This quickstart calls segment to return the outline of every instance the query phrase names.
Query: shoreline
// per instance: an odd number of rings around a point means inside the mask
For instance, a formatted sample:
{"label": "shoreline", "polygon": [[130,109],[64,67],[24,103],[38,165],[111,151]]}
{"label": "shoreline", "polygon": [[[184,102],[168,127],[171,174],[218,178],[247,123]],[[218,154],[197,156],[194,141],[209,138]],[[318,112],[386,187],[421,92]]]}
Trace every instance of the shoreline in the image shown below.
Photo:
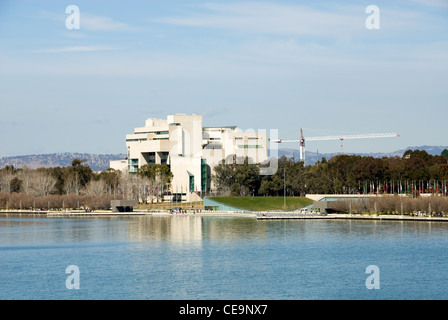
{"label": "shoreline", "polygon": [[369,214],[330,214],[324,215],[314,214],[298,214],[294,215],[281,213],[275,213],[277,214],[261,215],[262,216],[257,215],[257,220],[286,220],[291,219],[295,220],[306,219],[334,220],[336,219],[349,220],[378,220],[401,221],[421,221],[448,222],[448,217],[419,216],[402,215],[384,214],[373,215]]}
{"label": "shoreline", "polygon": [[249,212],[227,211],[221,211],[172,213],[169,211],[144,211],[122,212],[102,211],[88,212],[72,210],[70,211],[41,211],[19,210],[0,210],[0,214],[39,216],[56,217],[91,217],[100,216],[107,217],[130,216],[143,216],[147,215],[158,216],[170,216],[174,217],[181,216],[189,216],[242,217],[249,217],[258,220],[331,220],[337,219],[350,220],[379,220],[402,221],[427,221],[448,222],[448,217],[421,216],[417,216],[394,214],[336,214],[338,213],[325,215],[315,214],[310,214],[283,212]]}

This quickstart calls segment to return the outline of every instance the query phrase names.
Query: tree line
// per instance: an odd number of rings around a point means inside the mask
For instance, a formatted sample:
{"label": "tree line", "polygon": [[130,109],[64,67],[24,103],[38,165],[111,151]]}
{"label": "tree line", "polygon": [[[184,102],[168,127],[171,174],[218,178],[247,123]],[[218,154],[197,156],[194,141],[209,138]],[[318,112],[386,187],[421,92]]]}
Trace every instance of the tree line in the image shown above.
{"label": "tree line", "polygon": [[167,190],[172,178],[172,174],[167,165],[142,166],[135,176],[118,170],[110,169],[96,173],[87,165],[85,160],[73,159],[71,166],[61,167],[31,169],[27,167],[19,168],[8,166],[0,169],[0,208],[75,208],[79,207],[100,208],[110,208],[110,199],[122,199],[146,201],[159,201],[160,190]]}
{"label": "tree line", "polygon": [[446,213],[448,206],[448,197],[420,197],[400,196],[396,194],[393,196],[388,196],[372,197],[352,200],[348,199],[331,202],[331,209],[336,212],[355,213],[396,214],[414,215],[419,212],[424,212],[425,215],[431,215],[435,213]]}
{"label": "tree line", "polygon": [[[214,167],[212,179],[218,194],[240,196],[304,196],[308,194],[365,194],[369,193],[382,194],[408,194],[416,197],[422,193],[429,193],[447,195],[448,173],[448,150],[445,149],[440,155],[431,155],[421,150],[407,150],[402,157],[391,157],[377,158],[354,155],[337,155],[328,160],[324,158],[313,165],[304,166],[304,163],[284,156],[278,159],[278,169],[273,175],[260,175],[260,165],[251,163],[248,158],[243,159],[231,158]],[[62,167],[30,169],[26,167],[18,169],[8,165],[0,170],[0,208],[53,207],[73,208],[88,203],[91,208],[109,208],[110,199],[119,199],[138,200],[143,203],[164,201],[164,195],[168,195],[173,175],[167,165],[141,166],[135,175],[112,169],[99,172],[95,172],[80,159],[73,159],[71,166]]]}
{"label": "tree line", "polygon": [[249,195],[258,196],[303,196],[307,194],[367,194],[371,193],[380,194],[410,194],[416,196],[422,193],[434,193],[447,195],[448,173],[448,150],[444,149],[441,155],[431,155],[423,150],[407,150],[402,157],[394,157],[374,158],[369,156],[349,155],[337,155],[328,160],[324,158],[313,165],[305,166],[302,162],[283,156],[278,159],[278,169],[274,175],[259,176],[260,166],[252,163],[247,159],[236,161],[223,161],[214,168],[214,179],[218,192],[225,195],[245,196]]}

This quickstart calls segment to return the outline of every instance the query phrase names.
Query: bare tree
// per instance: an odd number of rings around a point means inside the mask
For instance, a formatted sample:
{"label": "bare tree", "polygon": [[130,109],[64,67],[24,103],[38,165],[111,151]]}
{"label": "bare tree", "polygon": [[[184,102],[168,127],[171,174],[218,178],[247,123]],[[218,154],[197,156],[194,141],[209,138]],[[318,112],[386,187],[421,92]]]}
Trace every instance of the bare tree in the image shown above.
{"label": "bare tree", "polygon": [[8,166],[1,170],[0,173],[0,190],[4,192],[11,193],[11,188],[12,180],[13,180],[15,176],[13,167]]}
{"label": "bare tree", "polygon": [[28,194],[34,194],[33,184],[34,176],[34,171],[28,167],[24,166],[22,169],[18,174],[18,175],[22,182],[21,189],[23,193]]}
{"label": "bare tree", "polygon": [[77,195],[79,195],[80,194],[81,184],[78,173],[76,172],[71,172],[65,177],[64,182],[64,190],[67,195],[73,193]]}
{"label": "bare tree", "polygon": [[51,173],[44,170],[37,170],[33,172],[35,176],[34,180],[33,187],[37,196],[46,196],[50,194],[54,189],[57,182],[57,180],[53,175],[52,177]]}
{"label": "bare tree", "polygon": [[97,196],[105,195],[107,188],[106,183],[104,180],[100,179],[101,180],[92,180],[88,182],[84,190],[84,193],[88,195]]}

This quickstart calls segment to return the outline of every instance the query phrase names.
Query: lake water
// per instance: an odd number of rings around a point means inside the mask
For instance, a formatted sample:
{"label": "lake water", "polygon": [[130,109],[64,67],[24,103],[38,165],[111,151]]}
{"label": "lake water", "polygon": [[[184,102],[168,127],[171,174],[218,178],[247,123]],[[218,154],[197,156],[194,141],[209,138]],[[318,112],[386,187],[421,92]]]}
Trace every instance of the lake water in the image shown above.
{"label": "lake water", "polygon": [[[0,218],[0,299],[102,299],[213,300],[257,299],[266,300],[341,299],[448,299],[448,223],[431,222],[354,221],[346,220],[278,220],[259,221],[248,217],[172,216],[130,216],[75,218],[52,218],[41,215],[36,216],[3,214]],[[380,289],[368,289],[366,268],[371,265],[378,266],[374,281]],[[79,280],[79,289],[67,289],[66,281],[75,277]],[[79,273],[66,273],[66,268],[71,265],[77,266]]]}

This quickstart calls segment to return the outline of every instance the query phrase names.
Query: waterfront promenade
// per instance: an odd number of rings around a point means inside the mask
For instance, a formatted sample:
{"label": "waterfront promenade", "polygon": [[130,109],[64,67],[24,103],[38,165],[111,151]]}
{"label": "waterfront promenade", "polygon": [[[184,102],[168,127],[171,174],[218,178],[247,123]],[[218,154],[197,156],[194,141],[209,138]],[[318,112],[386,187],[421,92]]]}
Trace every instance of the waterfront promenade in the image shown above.
{"label": "waterfront promenade", "polygon": [[302,213],[282,211],[251,212],[247,211],[220,211],[192,210],[180,213],[172,213],[169,211],[160,210],[156,211],[138,210],[131,212],[124,212],[100,211],[86,212],[82,210],[50,211],[11,210],[0,210],[0,214],[20,214],[34,216],[41,216],[66,218],[73,217],[91,217],[100,216],[105,217],[150,215],[159,216],[210,216],[247,217],[254,218],[258,220],[317,220],[333,220],[337,219],[348,220],[379,220],[418,221],[439,221],[448,222],[448,216],[425,216],[411,215],[389,214],[356,214],[336,213],[323,215],[315,213]]}

